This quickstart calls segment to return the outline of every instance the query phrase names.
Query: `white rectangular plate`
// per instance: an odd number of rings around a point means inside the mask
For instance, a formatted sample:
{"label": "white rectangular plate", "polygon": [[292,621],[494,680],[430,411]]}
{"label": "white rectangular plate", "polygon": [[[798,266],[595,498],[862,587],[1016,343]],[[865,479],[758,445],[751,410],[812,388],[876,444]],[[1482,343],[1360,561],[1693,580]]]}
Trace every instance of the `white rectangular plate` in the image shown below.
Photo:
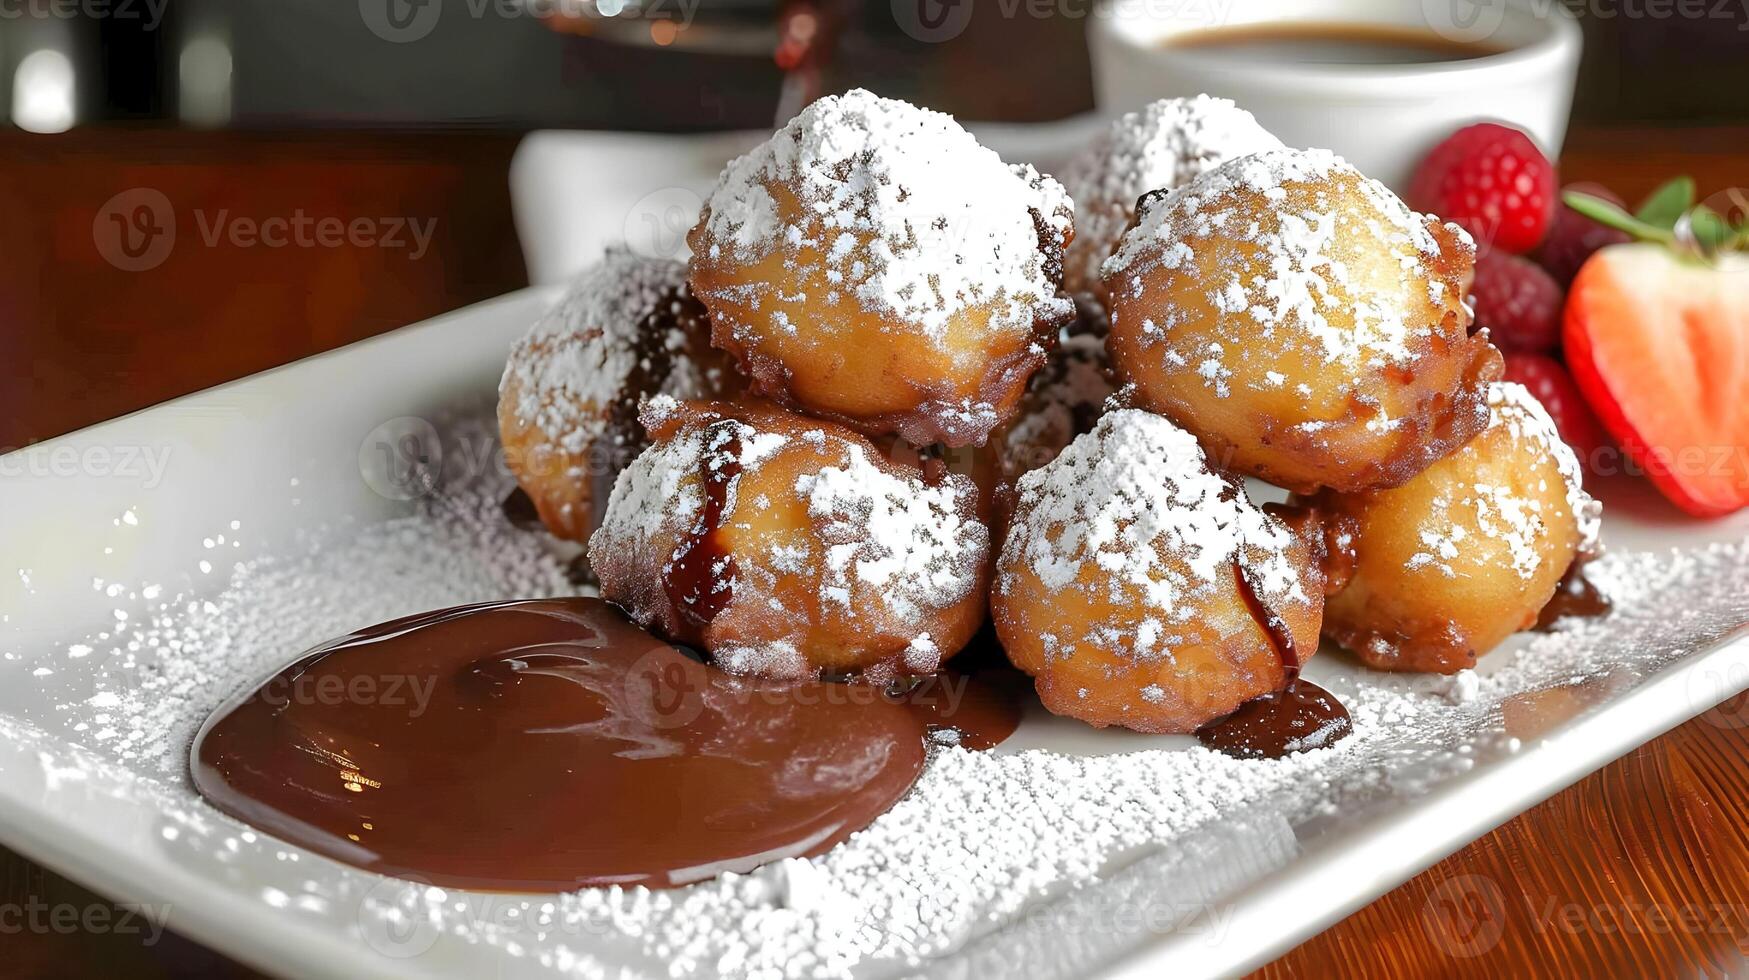
{"label": "white rectangular plate", "polygon": [[[146,631],[161,640],[210,602],[314,549],[352,548],[381,558],[375,536],[427,514],[383,471],[419,418],[437,423],[447,488],[492,495],[506,485],[483,429],[442,420],[486,417],[508,345],[554,296],[532,289],[0,458],[5,569],[0,569],[0,841],[121,901],[169,908],[169,926],[270,972],[325,976],[661,976],[666,953],[597,914],[602,906],[546,898],[430,892],[360,872],[256,834],[198,801],[178,763],[187,735],[223,693],[319,639],[354,629],[369,602],[320,604],[222,635],[189,631],[182,650],[127,641]],[[1380,677],[1326,652],[1309,673],[1356,707],[1357,736],[1322,758],[1286,765],[1228,797],[1172,775],[1207,753],[1183,739],[1150,739],[1032,715],[988,766],[1069,760],[1087,772],[1147,770],[1151,796],[1079,800],[1068,778],[1062,800],[1012,802],[1075,808],[1088,830],[1015,857],[1010,873],[1050,864],[1037,889],[1014,888],[1003,901],[953,907],[952,939],[914,959],[877,955],[856,966],[858,975],[1212,975],[1259,965],[1606,761],[1749,686],[1749,563],[1741,546],[1749,516],[1702,524],[1679,517],[1642,485],[1606,487],[1607,581],[1624,595],[1619,612],[1565,634],[1519,639],[1487,658],[1473,684]],[[538,199],[562,222],[567,207],[528,179],[549,170],[586,189],[591,172],[620,174],[619,203],[592,202],[568,254],[579,260],[622,231],[638,200],[667,186],[702,192],[731,138],[668,140],[628,169],[625,146],[654,138],[543,134],[516,167],[524,228]],[[551,587],[537,556],[475,571],[463,532],[432,560],[372,564],[362,590],[415,609]],[[1004,152],[1053,162],[1065,130],[994,134]],[[1153,805],[1163,829],[1147,845],[1101,850],[1098,827],[1147,824]],[[869,945],[904,950],[884,920],[854,924]],[[223,665],[220,677],[185,673],[192,648]],[[318,585],[287,574],[274,588],[324,596]],[[691,949],[690,974],[711,975],[717,960]],[[1238,771],[1225,762],[1200,764],[1219,781]],[[957,883],[941,879],[917,887],[952,895]]]}

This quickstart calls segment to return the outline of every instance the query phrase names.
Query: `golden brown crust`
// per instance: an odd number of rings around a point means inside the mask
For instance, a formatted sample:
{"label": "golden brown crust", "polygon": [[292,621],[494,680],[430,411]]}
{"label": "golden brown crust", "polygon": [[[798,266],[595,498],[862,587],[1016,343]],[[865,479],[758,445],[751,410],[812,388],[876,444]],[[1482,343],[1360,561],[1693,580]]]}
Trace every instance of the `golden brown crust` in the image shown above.
{"label": "golden brown crust", "polygon": [[1028,167],[1007,165],[946,116],[855,91],[819,100],[749,154],[729,163],[690,234],[692,288],[710,311],[713,343],[741,363],[756,394],[798,411],[836,421],[869,435],[897,434],[913,444],[976,445],[1013,413],[1029,377],[1043,363],[1058,329],[1073,316],[1073,306],[1061,293],[1063,251],[1073,237],[1072,207],[1060,184]]}
{"label": "golden brown crust", "polygon": [[1303,151],[1284,151],[1231,161],[1170,195],[1146,200],[1107,269],[1112,321],[1109,349],[1121,378],[1135,386],[1135,403],[1164,414],[1198,435],[1214,463],[1302,493],[1325,487],[1351,491],[1398,485],[1479,432],[1486,420],[1486,388],[1501,372],[1501,361],[1484,334],[1470,334],[1470,314],[1462,301],[1473,267],[1473,246],[1453,227],[1411,213],[1380,187],[1336,159]]}
{"label": "golden brown crust", "polygon": [[654,401],[648,414],[653,444],[619,479],[604,523],[589,547],[605,596],[666,637],[701,647],[731,671],[780,676],[820,673],[928,674],[969,640],[983,621],[988,577],[988,532],[976,517],[976,489],[967,478],[946,474],[931,485],[918,470],[883,458],[863,436],[834,423],[804,418],[768,404]]}
{"label": "golden brown crust", "polygon": [[[1232,711],[1246,701],[1279,688],[1289,679],[1285,655],[1291,653],[1296,667],[1315,652],[1323,602],[1320,580],[1305,543],[1274,519],[1252,506],[1234,483],[1209,471],[1193,440],[1162,417],[1128,409],[1108,415],[1052,462],[1022,478],[1011,529],[997,564],[991,605],[998,634],[1013,664],[1033,676],[1041,700],[1049,710],[1102,727],[1113,725],[1154,733],[1189,732]],[[1247,588],[1293,637],[1292,651],[1278,649],[1271,632],[1253,611]]]}
{"label": "golden brown crust", "polygon": [[1587,545],[1587,528],[1589,499],[1573,486],[1578,466],[1538,406],[1535,417],[1514,403],[1496,401],[1489,427],[1468,444],[1399,487],[1352,494],[1324,491],[1312,500],[1317,511],[1352,528],[1353,575],[1327,602],[1323,633],[1376,669],[1452,673],[1469,667],[1508,636],[1534,624],[1562,578]]}
{"label": "golden brown crust", "polygon": [[616,476],[647,444],[636,414],[643,399],[657,394],[717,398],[738,396],[744,384],[730,359],[710,346],[708,318],[685,286],[684,266],[677,262],[644,258],[615,249],[576,279],[565,297],[513,347],[501,386],[497,413],[507,466],[529,497],[546,527],[558,537],[585,543],[598,522]]}

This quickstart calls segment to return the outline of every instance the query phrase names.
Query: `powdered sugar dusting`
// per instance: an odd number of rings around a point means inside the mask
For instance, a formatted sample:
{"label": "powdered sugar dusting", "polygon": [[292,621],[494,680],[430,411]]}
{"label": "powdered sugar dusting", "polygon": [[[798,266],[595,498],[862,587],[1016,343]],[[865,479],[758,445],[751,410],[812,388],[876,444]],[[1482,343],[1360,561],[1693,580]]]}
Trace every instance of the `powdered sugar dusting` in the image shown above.
{"label": "powdered sugar dusting", "polygon": [[[590,543],[592,560],[601,569],[619,555],[663,556],[665,575],[679,556],[666,544],[695,532],[704,501],[697,475],[733,460],[720,521],[724,527],[747,528],[773,507],[806,516],[810,532],[776,535],[763,554],[738,547],[715,587],[737,593],[737,582],[746,580],[748,596],[785,596],[790,583],[812,579],[816,607],[839,620],[869,620],[869,628],[916,624],[963,601],[979,586],[989,547],[989,531],[963,508],[975,492],[965,476],[951,476],[935,484],[879,466],[861,438],[820,427],[781,432],[752,420],[723,418],[706,425],[682,425],[676,434],[645,451],[618,478],[601,527]],[[791,641],[775,640],[714,650],[717,661],[732,670],[782,676],[806,673],[806,659]],[[743,487],[761,461],[793,451],[800,471],[789,486],[774,486],[761,478],[761,491],[749,498]],[[633,591],[612,596],[648,625],[665,598]],[[914,638],[904,656],[932,670],[942,651]],[[807,609],[772,608],[768,615],[795,618],[788,635],[807,634]],[[650,403],[652,418],[682,409],[665,399]]]}
{"label": "powdered sugar dusting", "polygon": [[[897,319],[941,340],[951,319],[966,308],[988,304],[995,308],[988,329],[1027,335],[1043,310],[1066,318],[1067,301],[1058,298],[1041,247],[1039,222],[1060,241],[1072,223],[1072,206],[1061,185],[1028,166],[1008,166],[949,117],[859,90],[815,101],[758,148],[728,165],[706,205],[707,258],[755,262],[780,253],[784,268],[793,273],[804,264],[821,263],[833,295],[819,298],[822,309],[848,294],[866,311]],[[778,287],[772,282],[746,284],[753,306]],[[830,337],[840,325],[825,316],[809,327]],[[794,202],[773,199],[776,190]]]}
{"label": "powdered sugar dusting", "polygon": [[[610,408],[619,399],[649,339],[641,336],[647,316],[686,294],[686,268],[683,263],[639,256],[615,246],[598,262],[577,275],[562,298],[512,348],[500,390],[517,398],[516,416],[531,421],[569,453],[582,453],[608,429]],[[676,356],[668,377],[652,379],[660,391],[682,397],[701,397],[708,386],[696,361]],[[688,340],[677,324],[654,341],[672,351],[683,350]]]}
{"label": "powdered sugar dusting", "polygon": [[[1246,248],[1256,253],[1208,284],[1208,304],[1221,318],[1221,334],[1239,348],[1258,335],[1291,345],[1304,336],[1326,361],[1366,367],[1412,360],[1414,339],[1438,325],[1416,316],[1399,283],[1428,280],[1443,248],[1425,221],[1386,189],[1325,149],[1265,151],[1227,162],[1161,198],[1150,198],[1101,271],[1113,293],[1135,293],[1152,271],[1190,268],[1193,247]],[[1363,250],[1394,256],[1402,273],[1385,288],[1351,273],[1341,241],[1364,240]],[[1161,336],[1174,313],[1163,311],[1168,322],[1143,331],[1144,336]],[[1254,279],[1241,279],[1242,270],[1261,266],[1267,272]],[[1207,351],[1180,351],[1177,356],[1202,361]],[[1218,390],[1224,379],[1205,372],[1206,383]],[[1341,309],[1342,325],[1330,321],[1332,308]],[[1469,241],[1453,227],[1461,248]]]}
{"label": "powdered sugar dusting", "polygon": [[[1287,550],[1293,539],[1287,529],[1254,506],[1237,485],[1212,471],[1194,437],[1162,417],[1130,408],[1105,415],[1091,432],[1081,436],[1050,464],[1021,478],[1011,530],[1003,549],[998,588],[1007,589],[1017,566],[1030,570],[1047,589],[1058,592],[1105,589],[1121,604],[1139,599],[1159,620],[1143,624],[1130,646],[1139,657],[1165,656],[1173,642],[1170,628],[1201,608],[1194,600],[1227,585],[1233,560],[1245,561],[1265,597],[1276,602],[1308,600]],[[1066,653],[1080,637],[1059,637],[1057,641]],[[1083,578],[1091,569],[1097,572],[1090,583]]]}
{"label": "powdered sugar dusting", "polygon": [[852,446],[843,464],[799,476],[794,491],[807,501],[807,513],[819,523],[825,571],[821,585],[823,599],[850,594],[852,580],[882,590],[893,613],[910,620],[963,599],[978,582],[979,557],[988,550],[987,530],[958,514],[956,494],[952,485],[929,486],[916,479],[900,479],[875,466],[861,446]]}
{"label": "powdered sugar dusting", "polygon": [[1496,382],[1489,389],[1490,418],[1508,426],[1515,438],[1527,440],[1545,449],[1561,473],[1569,510],[1577,523],[1581,541],[1578,551],[1583,558],[1593,556],[1599,551],[1602,525],[1602,506],[1584,490],[1581,464],[1572,449],[1560,436],[1556,425],[1544,406],[1521,384],[1510,382]]}
{"label": "powdered sugar dusting", "polygon": [[1227,160],[1282,146],[1281,142],[1230,100],[1200,95],[1192,98],[1163,99],[1119,118],[1064,170],[1061,181],[1076,204],[1076,235],[1065,258],[1070,288],[1088,290],[1098,282],[1100,264],[1111,254],[1133,215],[1138,198],[1151,191],[1175,189]]}
{"label": "powdered sugar dusting", "polygon": [[[1541,501],[1502,483],[1472,481],[1454,484],[1432,498],[1433,514],[1419,533],[1422,548],[1407,560],[1409,569],[1435,568],[1449,578],[1458,574],[1452,562],[1463,552],[1470,525],[1483,535],[1505,545],[1512,569],[1522,578],[1529,579],[1541,568],[1543,559],[1541,543],[1552,515],[1545,514]],[[1516,444],[1545,455],[1554,463],[1560,475],[1567,506],[1577,526],[1581,560],[1598,553],[1602,506],[1584,491],[1578,458],[1561,438],[1546,410],[1524,387],[1516,383],[1496,382],[1489,388],[1489,429],[1504,427]]]}

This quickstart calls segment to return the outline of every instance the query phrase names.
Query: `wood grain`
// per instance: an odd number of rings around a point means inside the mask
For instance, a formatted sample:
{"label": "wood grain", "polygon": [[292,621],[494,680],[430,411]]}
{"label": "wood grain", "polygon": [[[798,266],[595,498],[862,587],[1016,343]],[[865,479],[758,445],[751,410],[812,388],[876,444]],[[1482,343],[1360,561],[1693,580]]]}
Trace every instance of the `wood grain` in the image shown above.
{"label": "wood grain", "polygon": [[[519,287],[527,282],[510,213],[507,168],[517,138],[508,134],[414,133],[389,134],[80,129],[50,137],[0,129],[0,348],[7,383],[0,385],[0,447],[16,447],[335,347]],[[109,203],[139,188],[159,193],[174,216],[173,242],[161,264],[135,272],[112,265],[101,249]],[[300,244],[275,245],[230,233],[299,219],[362,222],[359,233],[323,238],[311,231]],[[409,223],[430,231],[421,251]]]}

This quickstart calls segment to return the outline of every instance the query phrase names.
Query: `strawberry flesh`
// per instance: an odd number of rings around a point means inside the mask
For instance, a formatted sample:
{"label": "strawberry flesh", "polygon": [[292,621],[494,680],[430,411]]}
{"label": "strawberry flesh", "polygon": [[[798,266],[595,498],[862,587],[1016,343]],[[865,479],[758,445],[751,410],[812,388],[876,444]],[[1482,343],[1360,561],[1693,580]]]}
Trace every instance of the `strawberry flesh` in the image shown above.
{"label": "strawberry flesh", "polygon": [[1604,426],[1661,491],[1676,505],[1697,516],[1719,516],[1749,505],[1749,255],[1726,255],[1711,265],[1677,256],[1659,244],[1635,243],[1609,246],[1597,252],[1580,270],[1568,295],[1563,334],[1567,361],[1574,378]]}

